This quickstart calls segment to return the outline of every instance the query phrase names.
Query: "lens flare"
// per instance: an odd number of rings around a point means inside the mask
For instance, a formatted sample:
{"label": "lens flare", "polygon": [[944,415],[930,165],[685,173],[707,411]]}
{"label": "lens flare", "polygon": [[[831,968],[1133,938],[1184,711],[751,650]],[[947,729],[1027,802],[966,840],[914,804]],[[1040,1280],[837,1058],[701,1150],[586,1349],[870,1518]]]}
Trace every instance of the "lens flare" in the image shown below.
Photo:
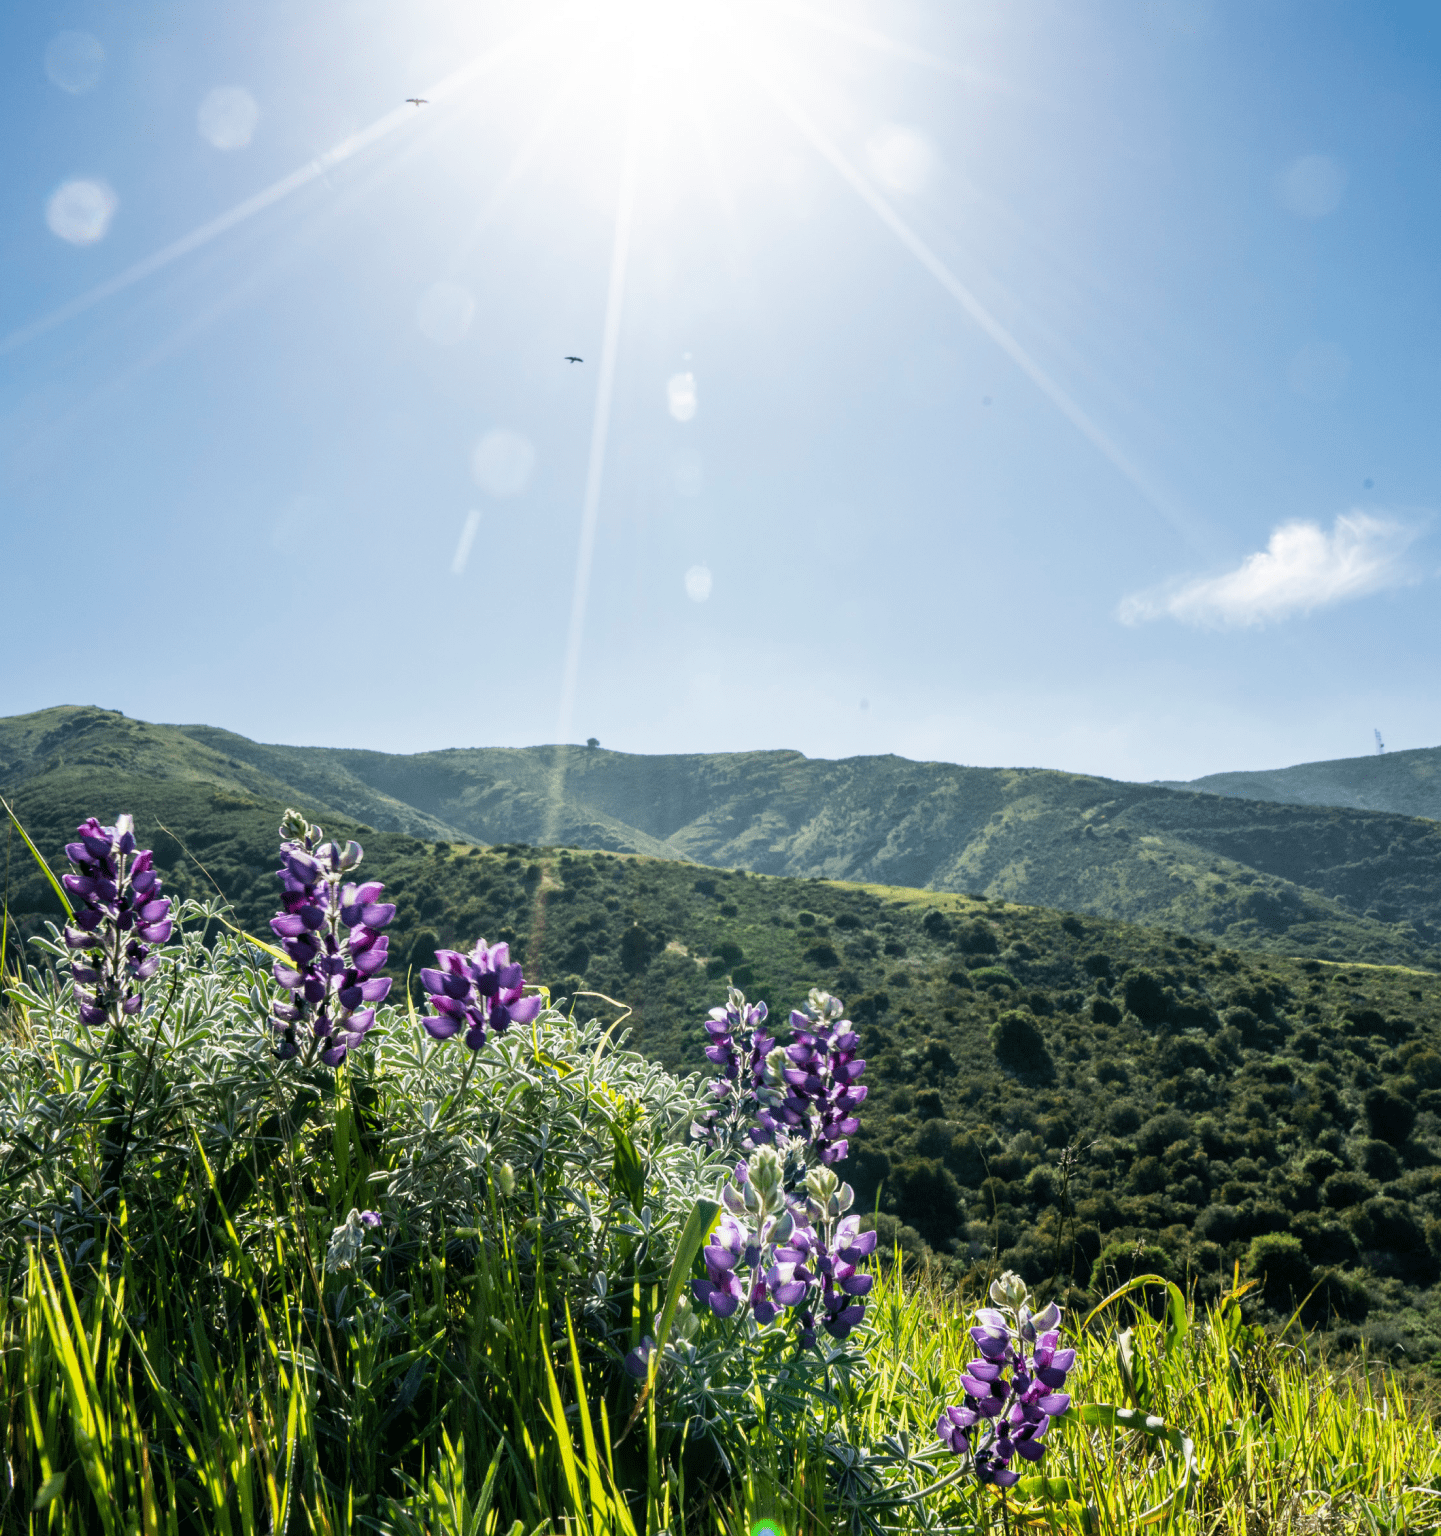
{"label": "lens flare", "polygon": [[235,150],[249,146],[259,117],[259,108],[254,98],[242,87],[216,87],[205,96],[197,110],[197,127],[202,137],[215,148],[226,151]]}
{"label": "lens flare", "polygon": [[52,194],[46,205],[46,220],[51,231],[61,239],[78,246],[94,244],[105,236],[118,205],[118,198],[108,184],[100,180],[76,179],[64,183]]}

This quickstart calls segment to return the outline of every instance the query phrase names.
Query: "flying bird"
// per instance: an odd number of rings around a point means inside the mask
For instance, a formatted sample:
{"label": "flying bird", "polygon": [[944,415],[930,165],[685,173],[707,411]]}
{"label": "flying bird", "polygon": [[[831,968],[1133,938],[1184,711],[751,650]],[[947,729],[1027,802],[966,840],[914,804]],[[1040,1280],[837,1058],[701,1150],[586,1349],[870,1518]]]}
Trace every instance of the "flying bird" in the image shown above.
{"label": "flying bird", "polygon": [[572,364],[583,363],[583,358],[572,355],[567,355],[562,359]]}
{"label": "flying bird", "polygon": [[428,99],[412,97],[413,98],[406,98],[406,104],[414,104],[417,108],[428,103]]}

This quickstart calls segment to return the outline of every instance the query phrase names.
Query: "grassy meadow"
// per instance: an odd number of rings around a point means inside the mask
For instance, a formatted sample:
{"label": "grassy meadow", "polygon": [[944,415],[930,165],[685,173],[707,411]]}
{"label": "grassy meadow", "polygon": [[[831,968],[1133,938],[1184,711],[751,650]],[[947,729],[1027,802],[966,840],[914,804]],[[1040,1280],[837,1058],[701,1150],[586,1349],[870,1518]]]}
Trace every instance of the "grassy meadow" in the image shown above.
{"label": "grassy meadow", "polygon": [[[765,877],[578,850],[423,843],[368,835],[365,868],[395,901],[388,1000],[341,1066],[272,1051],[274,852],[255,870],[241,840],[217,836],[161,861],[168,890],[184,899],[137,1012],[84,1019],[66,948],[33,899],[6,926],[0,1048],[0,1438],[0,1532],[254,1531],[744,1533],[771,1517],[788,1533],[969,1530],[1411,1532],[1441,1528],[1441,1457],[1430,1397],[1437,1180],[1436,979],[1417,971],[1243,954],[1161,931],[964,896]],[[839,1171],[882,1236],[860,1325],[803,1350],[787,1320],[712,1316],[690,1286],[737,1154],[689,1134],[708,1102],[700,1020],[731,982],[772,1000],[775,1033],[814,982],[844,995],[861,1036],[870,1095]],[[976,1310],[999,1272],[1019,1272],[1036,1304],[1058,1300],[1077,1358],[1041,1461],[1003,1491],[936,1440],[936,1415],[962,1400]],[[545,1006],[472,1052],[421,1029],[419,971],[480,933],[513,945]]]}
{"label": "grassy meadow", "polygon": [[[4,1051],[10,1094],[32,1092],[27,1136],[6,1113],[6,1288],[0,1303],[0,1388],[5,1476],[0,1531],[256,1531],[741,1533],[770,1516],[789,1532],[1033,1528],[1126,1532],[1423,1531],[1441,1521],[1441,1451],[1427,1402],[1390,1369],[1359,1356],[1336,1364],[1298,1330],[1257,1327],[1255,1286],[1238,1281],[1207,1304],[1158,1279],[1138,1281],[1066,1326],[1078,1349],[1072,1408],[1053,1428],[1043,1469],[1000,1496],[934,1443],[934,1423],[975,1351],[965,1329],[995,1264],[975,1264],[963,1277],[892,1254],[879,1268],[864,1324],[846,1345],[801,1358],[787,1329],[740,1329],[678,1305],[671,1342],[652,1380],[636,1381],[619,1363],[687,1278],[720,1164],[674,1133],[696,1106],[690,1089],[631,1051],[606,1027],[552,1010],[489,1048],[461,1098],[459,1062],[394,1009],[381,1044],[334,1074],[288,1079],[256,1047],[248,993],[265,976],[253,947],[228,937],[200,951],[206,913],[192,912],[182,996],[136,1048],[102,1059],[68,1012],[66,990],[39,972],[11,990]],[[103,1155],[105,1084],[118,1076],[140,1130],[117,1208],[86,1177]],[[385,1219],[352,1269],[326,1267],[327,1239],[357,1200],[376,1203]]]}

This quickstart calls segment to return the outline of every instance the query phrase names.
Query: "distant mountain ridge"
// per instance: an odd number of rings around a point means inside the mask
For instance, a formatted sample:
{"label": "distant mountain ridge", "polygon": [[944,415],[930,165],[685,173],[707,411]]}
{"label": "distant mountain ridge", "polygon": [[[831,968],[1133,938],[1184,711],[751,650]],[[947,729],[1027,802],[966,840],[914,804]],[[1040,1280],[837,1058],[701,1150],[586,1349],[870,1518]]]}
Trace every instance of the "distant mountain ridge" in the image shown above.
{"label": "distant mountain ridge", "polygon": [[1441,824],[1408,815],[1223,795],[1199,786],[1138,785],[1051,770],[974,768],[881,756],[819,761],[791,751],[641,756],[573,746],[457,749],[409,755],[260,744],[216,727],[151,725],[105,710],[66,706],[0,721],[0,786],[17,801],[84,814],[108,807],[106,783],[178,780],[283,803],[432,841],[563,845],[641,854],[766,873],[968,892],[1162,926],[1235,945],[1388,962],[1441,965]]}
{"label": "distant mountain ridge", "polygon": [[1315,762],[1273,770],[1223,772],[1188,781],[1156,781],[1159,787],[1273,802],[1331,806],[1387,812],[1441,821],[1441,746],[1382,753],[1353,758]]}

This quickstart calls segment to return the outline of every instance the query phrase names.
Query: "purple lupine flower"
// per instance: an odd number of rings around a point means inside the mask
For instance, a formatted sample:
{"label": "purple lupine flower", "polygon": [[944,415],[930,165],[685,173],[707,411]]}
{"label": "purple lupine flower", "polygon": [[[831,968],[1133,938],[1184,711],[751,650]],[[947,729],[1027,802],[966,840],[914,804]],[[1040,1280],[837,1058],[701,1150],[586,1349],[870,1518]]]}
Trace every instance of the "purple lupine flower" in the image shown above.
{"label": "purple lupine flower", "polygon": [[364,852],[358,843],[321,842],[322,832],[296,812],[288,810],[281,826],[282,909],[270,924],[288,958],[273,965],[275,980],[291,994],[291,1002],[272,1005],[273,1025],[280,1035],[277,1053],[283,1060],[300,1054],[302,1047],[296,1036],[303,1023],[311,1025],[307,1050],[328,1065],[338,1066],[374,1026],[375,1006],[387,996],[392,982],[375,974],[387,963],[388,939],[379,931],[394,918],[395,906],[378,901],[384,887],[378,882],[342,883],[346,874],[360,864]]}
{"label": "purple lupine flower", "polygon": [[695,1298],[709,1307],[716,1316],[722,1318],[730,1317],[748,1296],[736,1270],[753,1248],[749,1232],[728,1213],[721,1220],[701,1256],[706,1268],[706,1278],[695,1281],[693,1287]]}
{"label": "purple lupine flower", "polygon": [[1014,1457],[1039,1464],[1044,1452],[1043,1439],[1053,1419],[1068,1411],[1072,1398],[1061,1389],[1075,1361],[1075,1349],[1059,1349],[1061,1309],[1052,1303],[1034,1315],[1028,1308],[1025,1283],[1009,1271],[991,1285],[991,1299],[1005,1306],[981,1309],[970,1332],[982,1357],[970,1362],[961,1378],[965,1404],[944,1408],[937,1425],[938,1438],[952,1451],[971,1455],[977,1480],[1004,1488],[1017,1482],[1020,1475],[1009,1466]]}
{"label": "purple lupine flower", "polygon": [[858,1268],[873,1253],[877,1243],[876,1232],[859,1233],[859,1216],[845,1216],[855,1197],[849,1185],[841,1182],[830,1167],[821,1166],[807,1174],[803,1216],[806,1226],[793,1241],[807,1245],[817,1281],[796,1319],[803,1349],[816,1345],[818,1325],[836,1340],[845,1340],[865,1316],[864,1300],[873,1285],[873,1277]]}
{"label": "purple lupine flower", "polygon": [[161,880],[154,870],[151,850],[136,851],[133,816],[123,813],[112,827],[104,827],[93,816],[77,827],[78,840],[66,845],[66,855],[75,870],[61,878],[76,907],[72,922],[65,927],[65,945],[73,952],[71,965],[80,1015],[88,1025],[137,1014],[143,1005],[142,985],[156,974],[160,962],[151,947],[168,941],[173,930],[170,899],[161,896]]}
{"label": "purple lupine flower", "polygon": [[856,1058],[860,1038],[849,1020],[842,1017],[843,1007],[840,1000],[820,991],[812,991],[806,1009],[792,1011],[793,1040],[784,1050],[787,1064],[780,1073],[789,1090],[782,1104],[784,1126],[792,1137],[799,1137],[818,1147],[821,1161],[829,1166],[846,1158],[849,1138],[860,1126],[855,1112],[867,1097],[867,1088],[856,1083],[867,1063]]}
{"label": "purple lupine flower", "polygon": [[809,1249],[806,1236],[783,1186],[784,1162],[772,1147],[758,1147],[749,1162],[737,1165],[736,1179],[720,1191],[725,1212],[702,1255],[707,1277],[693,1283],[693,1295],[719,1318],[728,1318],[744,1307],[762,1325],[774,1321],[782,1311],[802,1303],[815,1278],[805,1263]]}
{"label": "purple lupine flower", "polygon": [[483,1044],[488,1031],[502,1036],[512,1023],[529,1023],[538,1015],[543,1001],[538,994],[527,998],[522,995],[525,984],[521,965],[510,961],[507,943],[489,947],[481,939],[468,956],[449,950],[437,951],[438,967],[421,969],[420,978],[437,1012],[421,1016],[421,1023],[432,1037],[443,1040],[465,1030],[465,1044],[474,1052]]}
{"label": "purple lupine flower", "polygon": [[764,1001],[750,1005],[741,990],[731,987],[726,1005],[711,1009],[704,1025],[709,1040],[703,1054],[720,1072],[707,1086],[716,1103],[693,1121],[690,1134],[718,1150],[748,1150],[772,1138],[757,1131],[751,1123],[764,1096],[757,1092],[764,1079],[766,1059],[776,1042],[761,1030],[769,1012]]}
{"label": "purple lupine flower", "polygon": [[646,1378],[649,1368],[649,1361],[656,1348],[653,1338],[646,1334],[638,1346],[627,1353],[623,1358],[623,1366],[630,1375],[638,1380]]}

